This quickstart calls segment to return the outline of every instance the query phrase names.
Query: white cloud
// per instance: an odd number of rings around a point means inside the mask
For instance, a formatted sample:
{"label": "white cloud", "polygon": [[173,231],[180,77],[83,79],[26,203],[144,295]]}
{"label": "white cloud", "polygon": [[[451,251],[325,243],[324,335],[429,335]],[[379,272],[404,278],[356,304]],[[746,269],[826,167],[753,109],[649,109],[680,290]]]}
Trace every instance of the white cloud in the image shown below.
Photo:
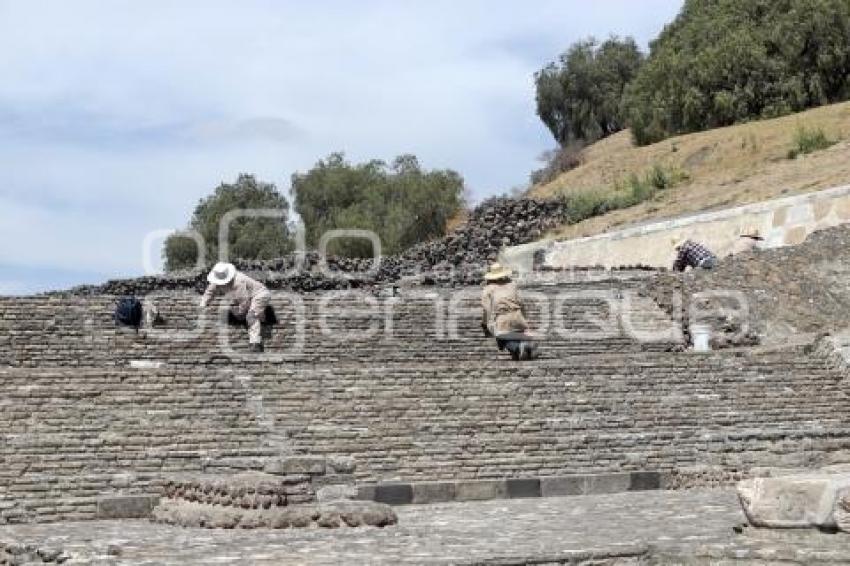
{"label": "white cloud", "polygon": [[[425,166],[458,169],[478,198],[524,183],[540,152],[553,144],[534,114],[532,74],[575,40],[589,35],[632,34],[645,44],[678,11],[682,0],[545,0],[524,3],[486,0],[398,2],[387,0],[352,2],[204,1],[62,0],[0,2],[0,204],[0,256],[6,262],[47,266],[71,265],[98,272],[141,270],[140,243],[145,231],[184,224],[196,201],[222,180],[231,180],[240,172],[252,172],[286,189],[291,172],[305,170],[330,151],[345,150],[351,159],[390,158],[405,151],[417,154]],[[18,251],[5,238],[33,242],[30,250]]]}

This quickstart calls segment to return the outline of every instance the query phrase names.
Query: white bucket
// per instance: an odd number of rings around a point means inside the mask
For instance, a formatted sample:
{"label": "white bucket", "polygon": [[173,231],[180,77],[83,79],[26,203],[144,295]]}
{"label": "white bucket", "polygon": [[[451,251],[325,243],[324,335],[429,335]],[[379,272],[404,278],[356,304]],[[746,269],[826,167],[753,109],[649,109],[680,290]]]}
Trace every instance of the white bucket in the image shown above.
{"label": "white bucket", "polygon": [[690,328],[690,332],[693,344],[694,351],[699,352],[706,352],[711,351],[710,341],[711,333],[711,327],[703,324],[693,324]]}

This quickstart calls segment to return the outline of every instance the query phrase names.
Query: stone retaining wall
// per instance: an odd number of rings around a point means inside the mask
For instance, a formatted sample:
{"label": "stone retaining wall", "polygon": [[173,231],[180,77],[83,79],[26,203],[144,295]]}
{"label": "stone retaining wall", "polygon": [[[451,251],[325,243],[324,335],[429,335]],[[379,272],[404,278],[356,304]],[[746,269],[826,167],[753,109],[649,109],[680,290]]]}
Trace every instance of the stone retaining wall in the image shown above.
{"label": "stone retaining wall", "polygon": [[765,240],[761,246],[767,249],[800,244],[813,232],[850,222],[850,185],[801,195],[771,200],[749,205],[646,224],[579,239],[530,243],[505,249],[501,254],[501,261],[517,269],[527,271],[532,269],[535,254],[542,255],[542,264],[553,267],[590,266],[612,266],[642,264],[657,267],[670,267],[673,257],[673,239],[690,238],[704,243],[721,257],[730,254],[743,231],[757,230]]}
{"label": "stone retaining wall", "polygon": [[165,367],[157,370],[13,368],[0,371],[0,425],[4,466],[0,473],[0,519],[10,522],[97,518],[97,502],[105,496],[158,493],[164,479],[176,473],[219,472],[221,464],[249,470],[251,462],[286,453],[352,457],[358,465],[354,475],[360,483],[518,478],[649,470],[664,472],[701,465],[741,471],[754,466],[802,466],[825,463],[850,455],[850,430],[841,411],[845,396],[841,373],[829,368],[826,361],[797,352],[753,357],[646,354],[515,364],[485,361],[437,361],[430,364],[332,364],[319,368],[246,363],[213,371],[209,368]]}

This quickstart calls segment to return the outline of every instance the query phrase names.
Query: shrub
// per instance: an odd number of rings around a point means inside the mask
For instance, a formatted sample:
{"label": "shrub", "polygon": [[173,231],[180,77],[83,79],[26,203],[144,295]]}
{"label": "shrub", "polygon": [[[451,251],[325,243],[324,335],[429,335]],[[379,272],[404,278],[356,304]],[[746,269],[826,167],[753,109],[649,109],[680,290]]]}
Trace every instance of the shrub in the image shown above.
{"label": "shrub", "polygon": [[570,143],[563,147],[546,152],[541,156],[541,160],[546,163],[543,168],[533,171],[530,176],[531,184],[543,184],[548,183],[554,180],[561,174],[576,168],[582,164],[582,151],[585,147],[584,143],[575,141]]}
{"label": "shrub", "polygon": [[565,197],[567,209],[567,224],[573,224],[612,211],[631,207],[653,198],[660,192],[674,186],[687,179],[687,174],[678,170],[665,168],[660,165],[656,165],[642,177],[632,173],[625,181],[616,183],[613,190],[584,191]]}
{"label": "shrub", "polygon": [[799,126],[795,133],[793,141],[793,147],[788,153],[788,159],[794,159],[800,155],[804,155],[828,148],[835,144],[836,141],[829,139],[821,128],[814,128],[810,129],[803,126]]}

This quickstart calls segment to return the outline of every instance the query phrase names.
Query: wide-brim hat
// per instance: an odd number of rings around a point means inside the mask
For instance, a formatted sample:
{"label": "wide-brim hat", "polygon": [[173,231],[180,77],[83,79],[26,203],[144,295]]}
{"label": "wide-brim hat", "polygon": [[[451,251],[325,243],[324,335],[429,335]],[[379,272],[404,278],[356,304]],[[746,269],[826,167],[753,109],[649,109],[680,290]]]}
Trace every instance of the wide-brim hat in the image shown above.
{"label": "wide-brim hat", "polygon": [[495,281],[510,278],[513,274],[512,270],[498,263],[493,263],[490,267],[489,271],[483,276],[486,281]]}
{"label": "wide-brim hat", "polygon": [[220,262],[215,264],[207,277],[209,283],[219,286],[226,285],[232,281],[236,274],[236,269],[234,265],[230,263]]}
{"label": "wide-brim hat", "polygon": [[755,239],[762,239],[762,237],[759,229],[754,227],[745,227],[740,232],[739,236],[743,238],[745,237]]}

